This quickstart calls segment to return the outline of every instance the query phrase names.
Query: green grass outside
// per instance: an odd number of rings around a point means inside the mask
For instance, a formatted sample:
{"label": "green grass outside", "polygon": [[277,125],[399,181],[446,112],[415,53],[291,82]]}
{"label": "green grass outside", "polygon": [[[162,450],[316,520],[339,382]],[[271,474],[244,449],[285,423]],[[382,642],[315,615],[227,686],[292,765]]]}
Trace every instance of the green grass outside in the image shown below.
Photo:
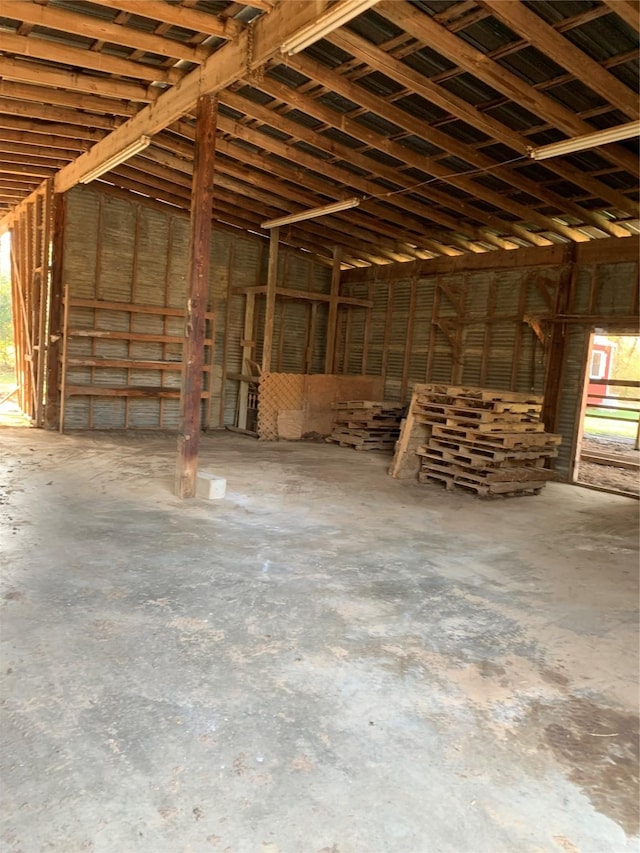
{"label": "green grass outside", "polygon": [[635,439],[638,427],[637,414],[633,414],[633,420],[626,417],[622,420],[608,420],[598,417],[590,417],[587,415],[584,422],[584,433],[590,435],[600,435],[611,436]]}

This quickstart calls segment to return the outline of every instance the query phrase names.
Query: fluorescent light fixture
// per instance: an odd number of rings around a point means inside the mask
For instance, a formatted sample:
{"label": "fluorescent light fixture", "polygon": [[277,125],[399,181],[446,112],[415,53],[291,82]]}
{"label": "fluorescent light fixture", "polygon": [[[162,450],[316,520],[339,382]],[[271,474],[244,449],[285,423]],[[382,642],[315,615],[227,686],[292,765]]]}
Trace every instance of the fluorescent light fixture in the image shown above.
{"label": "fluorescent light fixture", "polygon": [[297,33],[284,41],[281,46],[281,53],[288,55],[295,54],[308,47],[348,22],[377,3],[379,0],[337,0],[339,1],[312,23],[304,27]]}
{"label": "fluorescent light fixture", "polygon": [[536,160],[541,160],[573,153],[579,151],[619,141],[640,135],[640,119],[619,126],[572,138],[540,147],[528,149],[529,156]]}
{"label": "fluorescent light fixture", "polygon": [[98,178],[104,174],[147,148],[151,142],[151,137],[145,135],[110,157],[80,178],[80,183],[86,184]]}
{"label": "fluorescent light fixture", "polygon": [[305,220],[335,213],[356,207],[360,205],[360,199],[355,197],[343,201],[337,202],[321,207],[306,210],[261,223],[262,228],[272,228]]}

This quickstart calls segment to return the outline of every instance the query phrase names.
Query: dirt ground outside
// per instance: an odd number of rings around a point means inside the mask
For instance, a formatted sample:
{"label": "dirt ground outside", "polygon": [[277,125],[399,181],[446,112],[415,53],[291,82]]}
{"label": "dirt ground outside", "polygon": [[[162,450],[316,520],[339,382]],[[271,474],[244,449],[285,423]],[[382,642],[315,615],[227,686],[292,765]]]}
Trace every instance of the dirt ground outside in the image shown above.
{"label": "dirt ground outside", "polygon": [[[640,496],[640,471],[580,461],[577,483],[595,486]],[[621,437],[599,436],[592,435],[584,437],[581,448],[582,453],[595,452],[614,456],[622,456],[626,459],[640,462],[640,451],[635,450],[633,439],[626,439]]]}

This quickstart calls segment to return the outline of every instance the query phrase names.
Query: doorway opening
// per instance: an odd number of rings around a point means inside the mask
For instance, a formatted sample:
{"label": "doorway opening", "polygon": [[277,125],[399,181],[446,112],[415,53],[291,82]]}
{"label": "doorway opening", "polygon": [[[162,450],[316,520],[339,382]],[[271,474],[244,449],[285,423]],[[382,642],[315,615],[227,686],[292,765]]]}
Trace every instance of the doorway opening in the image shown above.
{"label": "doorway opening", "polygon": [[574,479],[578,484],[640,498],[640,336],[631,334],[618,334],[596,330],[590,336],[584,386]]}

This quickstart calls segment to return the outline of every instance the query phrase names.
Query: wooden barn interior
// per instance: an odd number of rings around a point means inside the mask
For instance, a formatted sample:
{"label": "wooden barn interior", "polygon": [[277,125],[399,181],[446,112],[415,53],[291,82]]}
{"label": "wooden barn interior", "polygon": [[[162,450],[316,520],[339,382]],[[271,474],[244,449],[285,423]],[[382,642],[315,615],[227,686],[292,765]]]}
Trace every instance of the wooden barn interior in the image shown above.
{"label": "wooden barn interior", "polygon": [[638,75],[640,16],[637,0],[8,0],[0,10],[0,227],[11,283],[16,382],[7,394],[23,425],[0,426],[0,541],[6,795],[3,849],[113,852],[386,853],[631,850],[638,837],[637,433],[617,463],[627,482],[613,491],[596,476],[589,490],[575,486],[585,465],[604,455],[583,447],[585,416],[599,382],[599,409],[615,408],[623,385],[628,416],[638,419],[640,376],[593,378],[595,336],[639,336]]}

